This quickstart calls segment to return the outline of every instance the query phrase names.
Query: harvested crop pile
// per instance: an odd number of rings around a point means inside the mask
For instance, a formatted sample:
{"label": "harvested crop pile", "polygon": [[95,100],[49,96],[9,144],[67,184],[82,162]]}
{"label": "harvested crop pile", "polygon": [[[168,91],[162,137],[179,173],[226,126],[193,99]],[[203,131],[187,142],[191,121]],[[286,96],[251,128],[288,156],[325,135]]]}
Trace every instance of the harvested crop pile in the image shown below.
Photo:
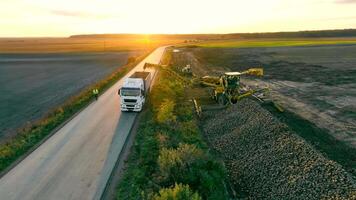
{"label": "harvested crop pile", "polygon": [[237,104],[221,111],[205,111],[203,121],[203,130],[206,137],[212,147],[221,154],[227,167],[230,179],[233,185],[237,191],[244,191],[253,199],[356,199],[356,189],[355,182],[351,176],[338,164],[326,158],[320,153],[315,150],[300,137],[289,131],[288,127],[276,119],[267,111],[260,107],[260,105],[250,99],[245,99]]}

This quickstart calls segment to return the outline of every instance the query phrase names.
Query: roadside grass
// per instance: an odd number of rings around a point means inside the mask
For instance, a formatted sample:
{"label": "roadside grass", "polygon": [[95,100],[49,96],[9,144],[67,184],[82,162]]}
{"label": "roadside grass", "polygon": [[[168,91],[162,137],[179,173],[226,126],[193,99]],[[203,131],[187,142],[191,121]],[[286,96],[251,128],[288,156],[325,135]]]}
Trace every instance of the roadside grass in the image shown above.
{"label": "roadside grass", "polygon": [[60,125],[70,118],[79,111],[88,105],[93,100],[92,89],[97,88],[102,93],[109,88],[128,72],[139,62],[143,60],[149,53],[145,53],[145,54],[133,60],[125,65],[119,68],[109,76],[93,85],[89,86],[79,94],[71,98],[62,105],[52,110],[43,118],[35,122],[28,125],[17,133],[17,135],[5,143],[0,145],[0,172],[2,172],[18,159],[24,155],[38,144],[57,128]]}
{"label": "roadside grass", "polygon": [[224,40],[216,40],[203,42],[194,44],[199,47],[216,48],[240,48],[261,47],[275,47],[298,46],[307,46],[330,45],[356,45],[356,38],[314,38],[316,39],[310,38],[296,38],[292,39],[246,39]]}
{"label": "roadside grass", "polygon": [[228,194],[225,185],[226,172],[222,162],[217,161],[209,151],[207,146],[203,140],[194,111],[192,102],[185,95],[185,90],[190,86],[184,84],[182,80],[173,75],[164,69],[161,69],[154,86],[151,92],[147,103],[148,107],[144,112],[139,124],[138,132],[130,155],[127,162],[127,166],[122,179],[118,185],[117,199],[166,199],[165,197],[172,199],[228,199]]}

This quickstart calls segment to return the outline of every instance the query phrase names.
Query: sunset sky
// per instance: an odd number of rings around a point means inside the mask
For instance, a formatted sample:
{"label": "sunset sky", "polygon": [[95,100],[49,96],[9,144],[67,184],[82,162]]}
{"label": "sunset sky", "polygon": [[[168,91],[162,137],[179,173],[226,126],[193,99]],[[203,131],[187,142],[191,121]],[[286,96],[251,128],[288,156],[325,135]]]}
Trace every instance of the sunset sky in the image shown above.
{"label": "sunset sky", "polygon": [[0,37],[54,36],[67,36],[75,34],[100,33],[221,33],[244,32],[262,32],[285,31],[331,29],[356,28],[356,0],[225,0],[0,0]]}

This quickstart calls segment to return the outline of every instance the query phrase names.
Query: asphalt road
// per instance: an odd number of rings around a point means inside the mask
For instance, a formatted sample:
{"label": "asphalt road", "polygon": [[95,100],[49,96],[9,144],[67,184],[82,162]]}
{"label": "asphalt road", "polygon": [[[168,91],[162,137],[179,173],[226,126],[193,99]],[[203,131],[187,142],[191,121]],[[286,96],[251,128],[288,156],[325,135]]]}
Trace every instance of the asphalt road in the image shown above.
{"label": "asphalt road", "polygon": [[[46,200],[53,199],[99,199],[110,176],[112,170],[136,117],[137,113],[121,113],[117,92],[122,83],[122,79],[112,87],[99,97],[98,101],[94,102],[85,109],[69,122],[50,138],[16,166],[0,179],[0,199],[8,200],[17,199],[25,200],[26,199]],[[129,73],[123,78],[127,77],[135,71],[142,70],[144,63],[148,62],[153,63],[159,63],[165,47],[160,47],[139,64]]]}

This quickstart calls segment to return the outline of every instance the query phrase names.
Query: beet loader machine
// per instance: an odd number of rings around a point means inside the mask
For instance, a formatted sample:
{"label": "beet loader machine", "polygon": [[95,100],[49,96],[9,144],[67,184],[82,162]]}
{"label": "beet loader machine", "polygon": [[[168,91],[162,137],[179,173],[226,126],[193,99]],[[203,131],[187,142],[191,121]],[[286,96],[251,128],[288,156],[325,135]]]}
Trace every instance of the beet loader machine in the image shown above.
{"label": "beet loader machine", "polygon": [[[240,100],[244,98],[251,97],[255,98],[260,102],[264,104],[272,104],[278,111],[283,112],[283,108],[269,98],[266,98],[269,91],[269,87],[259,88],[252,88],[240,82],[241,76],[249,75],[256,76],[263,76],[264,73],[263,68],[251,68],[242,72],[226,72],[220,76],[206,76],[199,78],[194,78],[191,82],[176,72],[170,69],[167,66],[158,64],[145,63],[144,68],[148,68],[153,67],[163,70],[179,79],[184,83],[189,85],[191,83],[198,81],[201,85],[211,87],[211,96],[220,106],[209,109],[221,109],[221,106],[228,106],[226,105],[235,104]],[[200,116],[202,112],[202,108],[198,103],[196,99],[193,99],[195,109],[198,115]]]}
{"label": "beet loader machine", "polygon": [[252,97],[258,100],[262,103],[272,103],[273,106],[277,108],[278,111],[283,112],[283,108],[269,99],[266,99],[266,93],[268,93],[269,89],[268,87],[253,89],[241,83],[240,80],[241,76],[247,75],[258,76],[263,76],[264,73],[263,68],[251,68],[247,70],[242,72],[225,72],[222,76],[218,77],[214,76],[205,76],[200,79],[200,83],[205,86],[212,87],[211,95],[213,99],[217,101],[221,105],[236,104],[240,100],[247,97]]}
{"label": "beet loader machine", "polygon": [[242,72],[225,72],[222,76],[218,77],[212,76],[205,76],[200,79],[200,83],[205,86],[212,87],[211,95],[213,99],[217,101],[221,105],[232,104],[236,104],[239,100],[257,93],[262,93],[268,91],[268,88],[264,88],[255,90],[251,89],[248,89],[240,83],[240,77],[243,75],[248,75],[263,76],[263,68],[252,68]]}

